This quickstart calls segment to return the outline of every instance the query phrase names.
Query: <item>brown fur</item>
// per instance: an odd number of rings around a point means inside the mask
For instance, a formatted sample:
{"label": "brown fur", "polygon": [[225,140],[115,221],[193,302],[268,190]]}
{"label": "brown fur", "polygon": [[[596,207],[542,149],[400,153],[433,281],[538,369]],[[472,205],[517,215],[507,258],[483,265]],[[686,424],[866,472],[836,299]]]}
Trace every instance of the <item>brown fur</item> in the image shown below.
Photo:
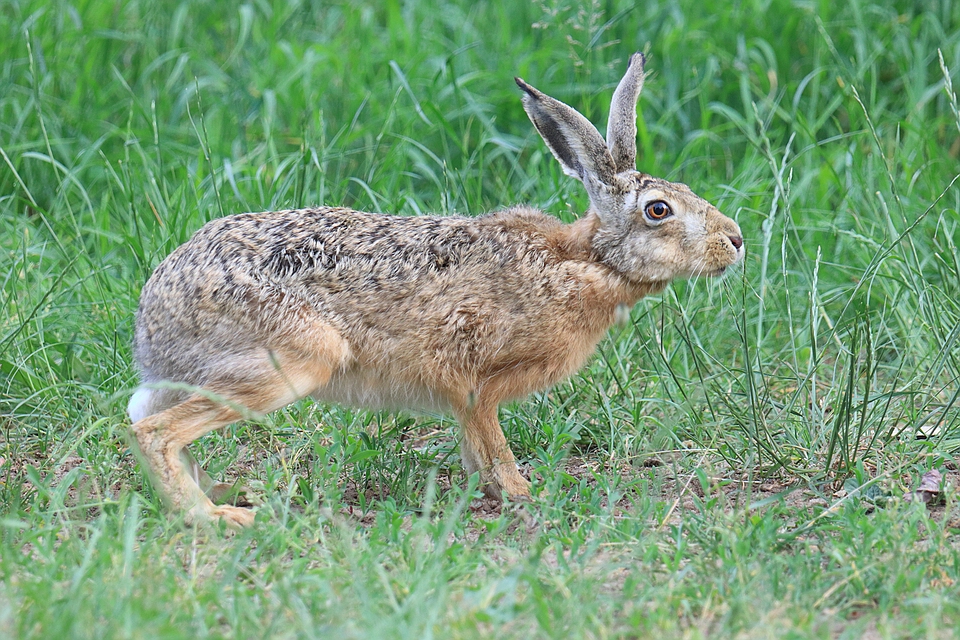
{"label": "brown fur", "polygon": [[[398,217],[329,207],[228,216],[208,223],[160,264],[142,291],[136,324],[135,353],[145,383],[131,401],[132,428],[147,467],[166,500],[195,522],[221,518],[238,527],[253,522],[250,510],[214,505],[208,496],[218,490],[186,449],[194,439],[241,418],[245,410],[264,414],[309,394],[321,400],[371,408],[440,410],[454,414],[462,427],[461,454],[468,472],[479,472],[487,494],[524,500],[530,494],[500,427],[496,413],[501,402],[541,390],[572,374],[586,362],[621,308],[663,288],[674,277],[719,274],[743,256],[739,227],[685,187],[635,172],[635,103],[642,83],[643,57],[635,54],[611,106],[610,148],[583,116],[522,82],[525,108],[566,171],[583,181],[591,198],[591,211],[569,226],[535,209],[519,206],[479,217]],[[643,212],[653,200],[670,204],[672,216],[652,222]]]}

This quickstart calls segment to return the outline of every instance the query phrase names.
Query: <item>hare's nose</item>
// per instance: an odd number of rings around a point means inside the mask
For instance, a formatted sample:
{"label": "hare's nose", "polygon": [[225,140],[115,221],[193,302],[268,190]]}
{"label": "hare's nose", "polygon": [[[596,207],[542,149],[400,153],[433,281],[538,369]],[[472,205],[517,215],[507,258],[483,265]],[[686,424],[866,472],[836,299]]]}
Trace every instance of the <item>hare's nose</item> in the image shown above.
{"label": "hare's nose", "polygon": [[728,238],[734,247],[738,250],[743,246],[743,240],[741,236],[735,235],[729,235]]}

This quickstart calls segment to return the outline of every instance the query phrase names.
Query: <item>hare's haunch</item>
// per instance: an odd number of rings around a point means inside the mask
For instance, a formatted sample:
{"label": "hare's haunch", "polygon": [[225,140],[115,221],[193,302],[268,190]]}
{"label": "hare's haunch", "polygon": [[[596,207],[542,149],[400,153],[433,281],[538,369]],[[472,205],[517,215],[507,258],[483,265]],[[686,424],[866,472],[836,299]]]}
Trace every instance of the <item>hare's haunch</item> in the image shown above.
{"label": "hare's haunch", "polygon": [[524,500],[530,492],[498,423],[498,405],[553,385],[584,365],[624,304],[629,307],[675,278],[719,275],[744,256],[739,226],[683,185],[636,172],[636,102],[643,84],[644,55],[634,54],[612,101],[606,141],[581,114],[518,79],[525,110],[566,173],[584,183],[592,205],[585,216],[569,226],[534,208],[519,206],[478,217],[401,217],[329,207],[228,216],[208,223],[160,264],[143,289],[137,315],[134,351],[144,382],[131,399],[129,411],[142,457],[164,499],[194,523],[223,517],[232,526],[251,524],[251,510],[214,504],[210,498],[220,491],[186,448],[199,437],[251,413],[265,414],[306,396],[360,407],[443,411],[455,415],[462,428],[461,456],[468,473],[478,472],[487,495]]}

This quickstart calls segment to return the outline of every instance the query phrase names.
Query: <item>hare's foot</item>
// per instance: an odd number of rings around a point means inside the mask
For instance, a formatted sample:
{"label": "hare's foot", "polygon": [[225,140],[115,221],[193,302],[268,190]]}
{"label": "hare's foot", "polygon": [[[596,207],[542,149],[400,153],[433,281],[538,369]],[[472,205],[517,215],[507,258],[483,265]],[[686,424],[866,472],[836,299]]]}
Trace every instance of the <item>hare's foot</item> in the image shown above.
{"label": "hare's foot", "polygon": [[205,498],[186,511],[183,518],[187,524],[198,527],[213,524],[222,521],[230,529],[236,530],[252,526],[255,519],[255,512],[250,509],[226,505],[214,505],[209,499]]}
{"label": "hare's foot", "polygon": [[530,484],[518,471],[515,458],[506,441],[497,417],[497,406],[493,404],[483,405],[477,404],[463,412],[461,419],[463,430],[463,438],[461,444],[461,456],[468,474],[480,471],[482,489],[487,496],[497,500],[530,501]]}
{"label": "hare's foot", "polygon": [[255,513],[252,509],[227,505],[219,505],[213,511],[213,515],[223,521],[228,527],[236,529],[245,528],[252,526],[255,519]]}
{"label": "hare's foot", "polygon": [[508,463],[495,463],[485,472],[481,471],[481,477],[484,481],[483,490],[488,497],[500,500],[507,499],[512,502],[531,502],[530,483],[520,474],[513,459]]}

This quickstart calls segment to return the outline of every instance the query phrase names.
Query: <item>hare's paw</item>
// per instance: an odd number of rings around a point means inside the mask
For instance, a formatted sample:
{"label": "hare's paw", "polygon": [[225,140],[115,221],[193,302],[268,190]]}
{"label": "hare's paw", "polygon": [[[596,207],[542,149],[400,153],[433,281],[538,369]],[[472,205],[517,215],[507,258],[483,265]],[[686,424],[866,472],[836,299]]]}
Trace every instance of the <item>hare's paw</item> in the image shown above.
{"label": "hare's paw", "polygon": [[504,496],[513,502],[531,502],[530,483],[517,472],[503,480],[502,491]]}
{"label": "hare's paw", "polygon": [[512,502],[531,502],[530,483],[518,472],[515,463],[506,464],[501,464],[494,468],[493,472],[483,488],[484,492],[488,497],[500,500],[508,499]]}
{"label": "hare's paw", "polygon": [[222,520],[229,528],[238,529],[250,527],[254,524],[255,518],[255,511],[251,509],[226,505],[220,505],[215,508],[211,515],[215,518]]}

